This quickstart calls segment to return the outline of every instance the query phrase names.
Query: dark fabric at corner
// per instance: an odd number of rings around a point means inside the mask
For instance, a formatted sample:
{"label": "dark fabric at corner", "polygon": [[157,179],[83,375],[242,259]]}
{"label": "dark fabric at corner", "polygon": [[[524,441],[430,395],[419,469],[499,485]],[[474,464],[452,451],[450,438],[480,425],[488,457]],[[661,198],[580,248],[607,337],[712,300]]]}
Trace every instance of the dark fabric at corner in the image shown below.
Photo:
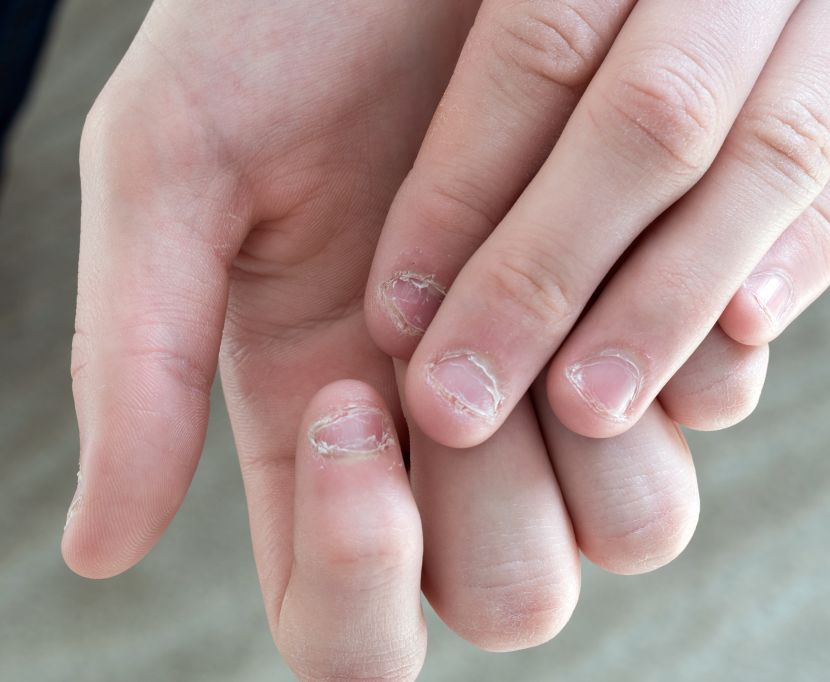
{"label": "dark fabric at corner", "polygon": [[53,12],[59,0],[0,0],[0,153],[9,128],[24,99],[29,87],[41,49],[45,39]]}

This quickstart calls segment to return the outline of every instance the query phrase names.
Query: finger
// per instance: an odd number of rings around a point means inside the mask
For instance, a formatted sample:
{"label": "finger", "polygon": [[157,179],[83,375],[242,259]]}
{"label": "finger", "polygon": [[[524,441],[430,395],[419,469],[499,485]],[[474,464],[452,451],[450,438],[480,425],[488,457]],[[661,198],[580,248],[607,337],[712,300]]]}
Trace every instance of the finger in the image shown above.
{"label": "finger", "polygon": [[245,197],[232,173],[216,170],[216,151],[195,118],[172,105],[166,115],[166,130],[174,131],[163,139],[153,127],[154,112],[119,108],[126,101],[112,91],[99,100],[85,127],[81,161],[83,205],[77,317],[72,360],[73,386],[81,438],[79,489],[72,504],[62,546],[65,562],[80,575],[98,578],[112,576],[132,566],[153,546],[179,507],[194,472],[203,443],[227,297],[227,268],[245,232],[244,219],[229,221],[228,215],[245,216]]}
{"label": "finger", "polygon": [[[488,442],[468,450],[452,450],[428,440],[416,426],[410,424],[411,484],[421,512],[425,541],[423,590],[435,610],[449,627],[476,646],[491,651],[508,651],[536,646],[553,638],[569,620],[578,599],[580,580],[579,558],[571,524],[530,403],[528,399],[520,404],[503,426]],[[402,381],[405,371],[400,363],[398,376]]]}
{"label": "finger", "polygon": [[[234,435],[248,505],[253,551],[269,623],[276,638],[281,606],[291,572],[293,558],[295,462],[295,445],[304,411],[319,389],[353,375],[379,390],[391,406],[397,394],[390,359],[372,346],[359,311],[338,320],[327,319],[318,327],[308,321],[307,281],[324,279],[305,269],[300,276],[265,282],[234,279],[231,286],[229,312],[220,360],[221,378]],[[359,283],[340,279],[316,287],[313,304],[326,311],[342,305],[341,297],[351,300],[353,286],[359,291]],[[265,321],[259,314],[262,306],[277,310],[282,302],[307,300],[305,307],[282,309],[276,320]],[[339,252],[353,253],[347,244],[339,242]],[[349,231],[357,240],[360,230]],[[329,267],[326,260],[319,270]]]}
{"label": "finger", "polygon": [[669,381],[660,393],[659,400],[664,410],[672,420],[689,428],[706,431],[720,430],[733,426],[749,416],[755,409],[760,398],[766,376],[769,354],[769,346],[748,346],[737,343],[716,326],[692,355]]}
{"label": "finger", "polygon": [[611,572],[625,574],[643,573],[663,566],[681,554],[693,535],[699,514],[699,498],[694,467],[688,447],[679,430],[656,402],[633,428],[623,435],[607,439],[590,439],[573,433],[558,421],[547,405],[542,382],[537,382],[534,393],[540,420],[574,527],[580,549],[593,562]]}
{"label": "finger", "polygon": [[763,345],[775,339],[830,286],[830,189],[826,189],[805,213],[796,220],[775,243],[732,299],[720,319],[720,326],[735,340],[744,344]]}
{"label": "finger", "polygon": [[426,629],[420,606],[420,582],[422,543],[419,517],[408,482],[392,420],[380,396],[366,385],[355,381],[343,381],[325,387],[312,400],[303,419],[297,448],[295,488],[294,561],[278,624],[276,644],[300,680],[414,680],[423,664],[426,644]]}
{"label": "finger", "polygon": [[[642,230],[695,183],[714,158],[793,8],[795,2],[760,3],[755,0],[733,0],[727,9],[716,3],[683,3],[647,0],[638,3],[606,60],[586,92],[548,161],[494,233],[463,269],[411,360],[407,381],[407,398],[413,417],[431,438],[456,448],[480,443],[497,429],[570,330],[587,301],[618,258]],[[758,31],[746,32],[747,24],[758,27]]]}
{"label": "finger", "polygon": [[830,44],[826,39],[830,18],[830,5],[822,0],[808,0],[798,7],[711,172],[659,223],[617,273],[551,364],[548,389],[553,409],[566,426],[588,436],[601,437],[621,433],[637,419],[711,329],[739,287],[785,229],[812,204],[830,179],[830,129],[822,122],[830,105]]}
{"label": "finger", "polygon": [[411,173],[400,189],[386,221],[367,288],[366,308],[369,327],[377,343],[390,355],[409,358],[457,273],[504,215],[547,156],[588,83],[608,51],[635,0],[617,0],[601,3],[586,0],[545,2],[486,0],[470,33],[454,75],[438,109]]}

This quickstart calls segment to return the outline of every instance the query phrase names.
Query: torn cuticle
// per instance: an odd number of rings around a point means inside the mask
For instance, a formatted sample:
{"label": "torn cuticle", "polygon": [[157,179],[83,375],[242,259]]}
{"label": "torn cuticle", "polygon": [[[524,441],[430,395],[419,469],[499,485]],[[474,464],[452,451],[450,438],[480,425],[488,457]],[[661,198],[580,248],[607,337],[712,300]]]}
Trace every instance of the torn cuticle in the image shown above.
{"label": "torn cuticle", "polygon": [[637,365],[623,351],[609,350],[569,366],[566,370],[566,377],[586,404],[596,413],[604,418],[622,424],[628,420],[633,405],[640,393],[644,382],[643,374]]}
{"label": "torn cuticle", "polygon": [[505,397],[500,388],[495,373],[484,359],[476,353],[469,351],[454,351],[444,355],[436,361],[428,364],[426,368],[427,383],[458,412],[464,413],[491,422],[495,421],[505,401]]}
{"label": "torn cuticle", "polygon": [[348,405],[314,422],[309,428],[308,434],[309,440],[315,452],[324,458],[347,458],[356,459],[373,457],[388,449],[395,441],[393,425],[384,411],[376,407],[365,405]]}
{"label": "torn cuticle", "polygon": [[380,303],[400,333],[411,336],[420,336],[425,332],[446,295],[446,289],[436,280],[435,276],[408,271],[398,273],[381,284],[378,291]]}

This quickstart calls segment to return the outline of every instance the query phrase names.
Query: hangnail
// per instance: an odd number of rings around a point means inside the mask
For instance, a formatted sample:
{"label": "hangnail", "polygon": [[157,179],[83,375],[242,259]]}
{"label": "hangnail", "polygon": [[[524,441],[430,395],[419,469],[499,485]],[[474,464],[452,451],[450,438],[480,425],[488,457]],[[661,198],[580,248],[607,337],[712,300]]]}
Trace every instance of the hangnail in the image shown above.
{"label": "hangnail", "polygon": [[387,313],[400,332],[409,335],[421,335],[426,331],[446,295],[446,291],[433,277],[410,272],[401,272],[381,285],[379,291],[381,301]]}
{"label": "hangnail", "polygon": [[630,409],[641,389],[642,375],[637,366],[623,354],[617,351],[606,351],[569,367],[566,372],[566,376],[586,403],[598,414],[614,421],[625,421]]}
{"label": "hangnail", "polygon": [[64,528],[66,530],[72,519],[77,513],[83,503],[84,497],[82,488],[83,486],[83,478],[80,469],[77,474],[77,483],[76,490],[71,503],[67,512]]}
{"label": "hangnail", "polygon": [[490,421],[494,420],[502,407],[504,399],[494,374],[485,361],[477,354],[465,351],[459,351],[447,354],[427,367],[427,380],[437,393],[459,410]]}
{"label": "hangnail", "polygon": [[309,429],[309,440],[317,453],[326,457],[368,457],[377,455],[391,445],[394,439],[391,423],[383,411],[375,407],[358,405],[345,407],[315,422]]}

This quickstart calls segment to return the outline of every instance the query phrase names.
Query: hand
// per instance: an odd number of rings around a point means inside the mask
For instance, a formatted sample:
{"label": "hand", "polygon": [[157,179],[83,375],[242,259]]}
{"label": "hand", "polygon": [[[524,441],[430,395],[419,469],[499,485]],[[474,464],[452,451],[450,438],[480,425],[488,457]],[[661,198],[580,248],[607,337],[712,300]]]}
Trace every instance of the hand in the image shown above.
{"label": "hand", "polygon": [[[567,427],[586,436],[605,437],[626,431],[658,396],[674,418],[684,422],[689,415],[666,390],[667,383],[720,319],[722,329],[739,343],[767,344],[830,283],[827,180],[830,176],[830,136],[825,112],[830,104],[830,6],[820,0],[640,1],[486,0],[412,171],[397,196],[384,229],[368,287],[367,314],[372,337],[390,354],[411,359],[405,390],[414,419],[430,437],[449,446],[468,447],[491,437],[556,351],[546,377],[549,404]],[[450,292],[419,344],[447,288]],[[590,298],[601,285],[601,294],[585,313]]]}
{"label": "hand", "polygon": [[[418,3],[322,2],[215,4],[157,2],[127,56],[91,112],[82,144],[83,209],[77,333],[73,350],[74,387],[81,434],[81,477],[62,547],[68,564],[84,576],[103,578],[127,569],[151,549],[181,503],[202,447],[218,355],[249,503],[254,550],[272,630],[287,660],[303,679],[348,675],[411,677],[419,666],[425,644],[413,565],[420,552],[409,504],[393,479],[389,513],[401,523],[362,527],[379,534],[337,545],[316,512],[313,487],[295,496],[295,487],[313,480],[294,468],[303,410],[320,386],[354,376],[378,388],[402,427],[391,363],[369,340],[361,310],[363,287],[380,225],[444,88],[474,8],[439,1]],[[673,558],[690,538],[699,508],[693,469],[687,447],[659,406],[625,436],[604,442],[582,439],[561,428],[549,413],[538,424],[529,398],[487,444],[459,454],[433,444],[415,429],[411,433],[412,476],[426,539],[423,589],[447,623],[480,647],[508,649],[545,642],[566,622],[578,595],[577,544],[595,562],[622,573],[649,570]],[[697,405],[699,419],[740,414],[740,400],[723,407],[723,394],[744,395],[749,406],[757,393],[750,383],[719,378],[736,361],[754,378],[766,363],[765,349],[734,352],[714,335],[674,384],[677,403]],[[331,600],[311,601],[316,611],[288,607],[312,592],[362,587],[354,582],[369,564],[389,569],[369,576],[368,591],[380,597],[335,613]],[[315,566],[303,561],[293,538],[316,532],[327,555]],[[358,626],[365,635],[360,642],[346,636]],[[385,590],[382,577],[400,574]]]}

